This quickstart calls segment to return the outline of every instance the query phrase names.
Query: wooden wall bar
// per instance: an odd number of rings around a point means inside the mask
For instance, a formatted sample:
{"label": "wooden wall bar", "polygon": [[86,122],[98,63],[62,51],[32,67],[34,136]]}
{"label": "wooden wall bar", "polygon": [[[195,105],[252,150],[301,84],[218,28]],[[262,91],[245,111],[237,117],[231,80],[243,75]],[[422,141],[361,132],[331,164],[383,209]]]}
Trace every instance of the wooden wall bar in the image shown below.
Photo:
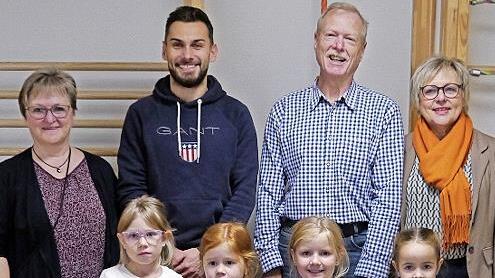
{"label": "wooden wall bar", "polygon": [[[110,147],[106,148],[90,147],[82,147],[81,149],[92,153],[101,156],[109,156],[107,157],[117,156],[117,152],[118,150],[119,149]],[[13,147],[1,148],[0,146],[0,156],[12,156],[17,154],[21,152],[27,148],[23,147]]]}
{"label": "wooden wall bar", "polygon": [[[412,43],[411,62],[411,76],[418,66],[426,59],[434,53],[435,41],[435,28],[436,6],[436,1],[426,0],[414,0],[413,5]],[[413,99],[410,99],[409,112],[409,130],[412,130],[418,117]]]}
{"label": "wooden wall bar", "polygon": [[465,0],[442,0],[441,31],[441,38],[440,45],[441,53],[450,57],[456,57],[467,63],[468,61],[468,42],[469,20],[469,2]]}
{"label": "wooden wall bar", "polygon": [[475,76],[484,75],[495,75],[495,66],[481,65],[469,65],[468,68],[470,71],[470,73],[474,70],[482,72],[479,75],[475,74],[471,74]]}
{"label": "wooden wall bar", "polygon": [[167,71],[168,67],[166,62],[0,62],[0,71],[32,71],[44,68],[51,67],[66,71],[157,71],[155,72],[163,71]]}
{"label": "wooden wall bar", "polygon": [[[137,91],[126,90],[122,91],[118,90],[107,91],[93,90],[84,90],[78,91],[77,96],[77,100],[131,100],[138,99],[145,96],[150,95],[152,89],[144,91]],[[0,99],[17,99],[20,91],[10,90],[0,90]]]}
{"label": "wooden wall bar", "polygon": [[203,0],[184,0],[183,2],[185,6],[191,6],[199,8],[203,10],[204,10],[205,6],[205,5]]}
{"label": "wooden wall bar", "polygon": [[[75,119],[74,122],[73,128],[122,128],[123,124],[123,119]],[[5,119],[0,119],[0,128],[26,128],[24,119],[7,119],[3,118]]]}

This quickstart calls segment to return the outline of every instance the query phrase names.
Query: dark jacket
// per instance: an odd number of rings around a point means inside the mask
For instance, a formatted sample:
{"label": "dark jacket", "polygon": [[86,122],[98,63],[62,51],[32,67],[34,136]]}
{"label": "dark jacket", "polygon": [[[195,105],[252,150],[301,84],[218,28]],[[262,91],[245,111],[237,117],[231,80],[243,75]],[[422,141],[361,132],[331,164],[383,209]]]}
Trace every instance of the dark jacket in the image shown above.
{"label": "dark jacket", "polygon": [[247,222],[254,206],[258,162],[257,139],[254,125],[247,107],[237,100],[226,95],[218,81],[212,76],[207,77],[208,90],[200,99],[187,103],[180,100],[170,91],[170,76],[158,80],[152,95],[141,99],[130,106],[125,119],[118,156],[119,176],[118,196],[122,207],[133,198],[146,194],[153,195],[163,201],[168,211],[168,218],[172,226],[176,230],[175,237],[178,249],[197,247],[204,231],[212,224],[225,221],[236,221]]}
{"label": "dark jacket", "polygon": [[[43,200],[35,172],[30,148],[0,164],[0,257],[7,257],[12,278],[23,277],[60,277],[61,273],[58,255],[54,235]],[[116,178],[110,165],[103,158],[84,152],[91,175],[106,215],[106,226],[104,258],[104,268],[111,267],[117,263],[119,254],[119,248],[116,236],[116,228],[117,222],[115,201],[114,197],[115,193]]]}

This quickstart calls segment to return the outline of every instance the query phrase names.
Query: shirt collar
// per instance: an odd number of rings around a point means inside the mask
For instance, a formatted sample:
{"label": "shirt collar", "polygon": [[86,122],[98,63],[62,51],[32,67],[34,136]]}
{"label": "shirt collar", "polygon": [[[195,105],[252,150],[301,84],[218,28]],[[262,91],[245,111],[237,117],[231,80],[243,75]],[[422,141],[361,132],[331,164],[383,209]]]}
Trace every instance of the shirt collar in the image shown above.
{"label": "shirt collar", "polygon": [[[357,83],[353,79],[351,83],[342,96],[337,102],[343,102],[346,106],[352,110],[355,110],[356,106],[356,93],[358,89]],[[312,84],[311,103],[310,108],[311,110],[315,109],[318,104],[322,101],[328,101],[323,93],[319,88],[317,84],[318,78],[317,76]]]}

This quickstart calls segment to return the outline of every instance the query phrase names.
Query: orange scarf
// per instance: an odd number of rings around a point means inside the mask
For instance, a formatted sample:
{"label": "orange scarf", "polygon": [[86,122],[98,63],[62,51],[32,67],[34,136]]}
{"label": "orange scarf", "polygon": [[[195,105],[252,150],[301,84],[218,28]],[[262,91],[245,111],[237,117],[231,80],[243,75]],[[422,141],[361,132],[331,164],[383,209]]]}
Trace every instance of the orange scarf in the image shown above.
{"label": "orange scarf", "polygon": [[440,191],[440,199],[441,217],[443,228],[443,244],[446,248],[454,244],[461,244],[468,243],[469,235],[469,228],[471,213],[471,192],[469,183],[463,170],[463,167],[470,149],[473,130],[472,120],[462,112],[457,121],[447,135],[441,140],[434,134],[422,117],[418,120],[414,129],[413,140],[413,145],[419,159],[419,169],[423,177],[428,184]]}

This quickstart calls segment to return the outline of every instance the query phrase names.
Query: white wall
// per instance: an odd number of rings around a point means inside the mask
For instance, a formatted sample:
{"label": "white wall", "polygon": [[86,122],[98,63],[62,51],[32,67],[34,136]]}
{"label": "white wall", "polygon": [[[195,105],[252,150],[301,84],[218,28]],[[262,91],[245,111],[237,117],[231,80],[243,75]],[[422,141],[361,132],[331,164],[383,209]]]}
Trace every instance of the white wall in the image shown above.
{"label": "white wall", "polygon": [[[320,11],[320,1],[250,0],[252,1],[206,1],[208,10],[216,26],[220,49],[220,59],[213,67],[213,72],[218,75],[224,86],[230,93],[237,96],[248,104],[255,120],[260,140],[262,135],[265,120],[271,104],[282,95],[294,90],[304,88],[312,82],[318,72],[313,49],[313,36]],[[379,90],[397,100],[401,106],[407,125],[408,101],[407,97],[410,59],[411,12],[413,7],[407,2],[389,1],[366,1],[352,1],[362,12],[364,17],[370,22],[368,34],[368,44],[362,64],[357,74],[356,79],[368,86]]]}
{"label": "white wall", "polygon": [[[163,28],[168,13],[181,4],[181,0],[132,0],[104,1],[90,0],[86,1],[60,0],[41,1],[33,0],[2,0],[0,7],[0,32],[2,40],[0,47],[0,61],[161,61],[161,42],[163,38]],[[135,73],[117,72],[113,73],[103,72],[92,73],[84,72],[72,72],[80,89],[112,88],[117,89],[144,89],[151,90],[156,80],[165,73]],[[79,101],[77,118],[123,118],[130,101]],[[74,145],[81,146],[95,145],[104,147],[117,146],[120,138],[120,129],[76,129],[72,130],[72,140]],[[27,146],[31,144],[31,139],[26,129],[0,129],[0,145],[19,146]],[[0,72],[0,89],[18,89],[29,73],[25,72]],[[0,117],[20,117],[16,100],[2,101],[0,103]],[[114,165],[116,159],[108,158]]]}
{"label": "white wall", "polygon": [[[312,82],[318,72],[313,50],[313,34],[320,7],[320,0],[270,0],[233,1],[229,0],[206,0],[206,10],[214,24],[216,41],[220,49],[220,57],[211,67],[211,71],[220,81],[227,92],[247,104],[253,116],[261,145],[266,116],[273,102],[288,92],[305,87]],[[0,61],[160,61],[163,35],[163,25],[169,13],[183,1],[159,0],[79,1],[65,0],[37,1],[33,0],[3,0],[0,5]],[[350,1],[358,6],[369,23],[368,44],[364,58],[356,76],[357,81],[381,91],[396,100],[402,108],[404,126],[408,126],[408,87],[410,60],[412,2],[391,0],[377,1]],[[151,88],[156,80],[166,73],[89,73],[73,72],[80,88]],[[79,101],[78,118],[93,118],[107,115],[111,118],[123,117],[129,102]],[[82,130],[74,129],[72,138],[75,145],[82,146],[88,145],[113,146],[118,144],[120,132],[116,130]],[[0,129],[0,145],[30,145],[30,137],[25,129]],[[28,72],[0,72],[0,88],[19,89]],[[19,117],[16,101],[1,101],[0,102],[0,117]]]}

